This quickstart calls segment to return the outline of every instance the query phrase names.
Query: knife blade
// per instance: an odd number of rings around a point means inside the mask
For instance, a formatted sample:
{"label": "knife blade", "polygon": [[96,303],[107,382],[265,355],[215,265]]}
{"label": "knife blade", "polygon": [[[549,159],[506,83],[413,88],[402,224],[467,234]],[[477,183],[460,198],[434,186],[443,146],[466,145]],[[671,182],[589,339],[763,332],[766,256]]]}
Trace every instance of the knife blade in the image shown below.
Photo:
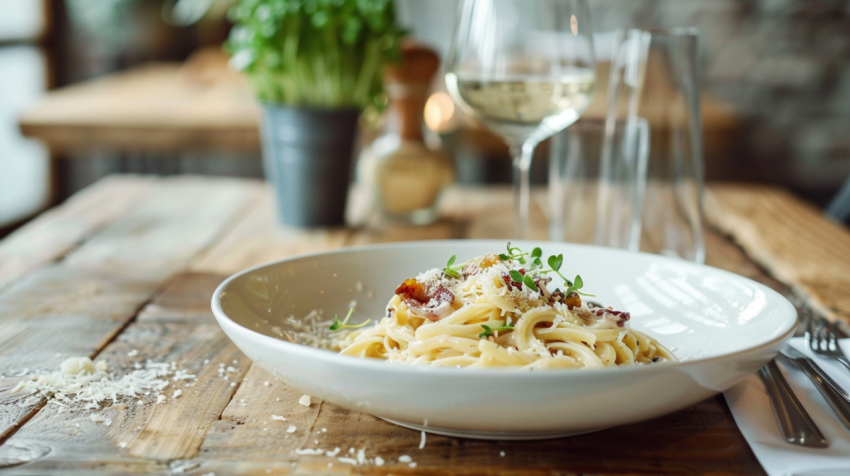
{"label": "knife blade", "polygon": [[790,346],[786,346],[779,355],[783,362],[790,363],[797,368],[804,372],[813,383],[836,414],[843,425],[850,431],[850,394],[837,383],[811,359]]}

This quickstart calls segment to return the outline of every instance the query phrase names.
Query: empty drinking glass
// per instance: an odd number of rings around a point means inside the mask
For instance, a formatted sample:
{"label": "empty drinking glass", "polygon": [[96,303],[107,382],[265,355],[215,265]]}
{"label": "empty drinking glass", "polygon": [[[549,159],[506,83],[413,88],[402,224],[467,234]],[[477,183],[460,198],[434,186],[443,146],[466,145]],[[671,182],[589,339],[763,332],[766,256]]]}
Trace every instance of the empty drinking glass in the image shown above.
{"label": "empty drinking glass", "polygon": [[555,240],[581,242],[674,256],[697,262],[704,262],[702,207],[702,143],[699,106],[698,35],[694,29],[677,29],[666,31],[639,31],[617,32],[612,43],[607,93],[608,105],[604,120],[580,122],[570,129],[555,136],[550,164],[549,195],[551,216],[550,237]]}

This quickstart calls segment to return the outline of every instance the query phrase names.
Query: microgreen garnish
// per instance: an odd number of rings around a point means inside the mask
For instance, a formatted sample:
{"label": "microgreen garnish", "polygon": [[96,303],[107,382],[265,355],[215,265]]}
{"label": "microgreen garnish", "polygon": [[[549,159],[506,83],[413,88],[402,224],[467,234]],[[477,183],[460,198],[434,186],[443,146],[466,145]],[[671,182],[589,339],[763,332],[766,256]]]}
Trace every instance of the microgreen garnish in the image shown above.
{"label": "microgreen garnish", "polygon": [[512,322],[504,326],[496,328],[492,328],[482,323],[481,326],[485,331],[479,334],[479,338],[484,338],[492,336],[495,332],[499,332],[509,330],[513,330],[515,326]]}
{"label": "microgreen garnish", "polygon": [[345,329],[354,329],[362,327],[369,323],[371,320],[371,318],[360,324],[354,325],[349,325],[348,322],[355,308],[350,308],[348,313],[345,318],[342,322],[340,322],[337,315],[334,316],[334,320],[333,324],[329,328],[329,330],[334,331]]}
{"label": "microgreen garnish", "polygon": [[563,255],[553,256],[548,257],[548,263],[551,269],[556,273],[568,284],[568,288],[565,293],[567,295],[574,291],[581,295],[595,297],[595,295],[579,292],[581,291],[577,291],[583,287],[583,283],[582,278],[578,275],[576,275],[575,280],[571,281],[562,275],[559,271],[563,262]]}
{"label": "microgreen garnish", "polygon": [[[443,273],[449,276],[457,279],[461,279],[461,275],[457,271],[457,270],[452,267],[456,259],[456,255],[452,255],[452,256],[448,261],[446,267],[443,269]],[[457,268],[462,268],[463,265],[461,265]]]}
{"label": "microgreen garnish", "polygon": [[539,291],[531,275],[528,274],[524,275],[518,271],[514,270],[509,270],[509,276],[513,282],[518,283],[525,284],[529,288],[536,292]]}

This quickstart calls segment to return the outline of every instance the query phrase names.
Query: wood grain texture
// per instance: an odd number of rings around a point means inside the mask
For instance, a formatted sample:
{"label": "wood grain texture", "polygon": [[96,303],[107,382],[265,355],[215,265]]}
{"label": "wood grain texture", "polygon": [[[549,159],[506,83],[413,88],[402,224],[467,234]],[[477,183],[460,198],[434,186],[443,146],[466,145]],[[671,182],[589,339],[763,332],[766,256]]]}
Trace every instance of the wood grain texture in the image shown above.
{"label": "wood grain texture", "polygon": [[[256,188],[256,182],[183,177],[174,179],[159,179],[153,186],[156,194],[125,214],[113,214],[114,221],[102,227],[98,234],[68,253],[63,261],[10,286],[0,299],[0,374],[7,376],[18,375],[37,366],[42,370],[56,368],[65,357],[83,355],[94,356],[129,322],[165,279],[179,270],[220,234]],[[7,394],[15,379],[3,379],[0,403],[6,411],[0,412],[0,439],[7,435],[42,405],[42,399]],[[100,197],[100,202],[109,202],[108,197]]]}
{"label": "wood grain texture", "polygon": [[222,179],[183,176],[167,179],[160,179],[155,193],[129,213],[114,222],[100,233],[68,254],[65,260],[66,265],[81,268],[109,269],[116,273],[152,274],[164,278],[180,270],[225,230],[227,226],[241,214],[256,190],[259,182],[251,180]]}
{"label": "wood grain texture", "polygon": [[15,376],[34,371],[45,372],[54,371],[64,359],[73,356],[94,356],[98,350],[116,335],[155,291],[159,283],[131,276],[116,276],[98,271],[69,269],[62,266],[54,266],[33,274],[0,297],[0,374],[8,377],[0,381],[0,439],[13,430],[43,404],[43,398],[22,392],[13,394],[9,392],[22,377]]}
{"label": "wood grain texture", "polygon": [[141,202],[153,187],[154,179],[137,176],[111,176],[69,198],[62,206],[43,213],[4,239],[0,244],[0,291],[6,285],[28,273],[62,257],[75,246],[98,233],[102,228],[126,213]]}
{"label": "wood grain texture", "polygon": [[196,257],[188,268],[193,271],[208,273],[231,274],[254,265],[301,254],[338,248],[346,244],[351,233],[347,228],[321,229],[306,229],[283,226],[278,221],[273,190],[264,186],[262,190],[252,197],[245,211],[216,244]]}
{"label": "wood grain texture", "polygon": [[191,61],[184,66],[176,63],[155,63],[51,91],[21,115],[19,121],[23,134],[43,140],[54,150],[87,149],[93,145],[126,150],[170,151],[184,149],[225,149],[256,152],[260,149],[259,126],[260,109],[244,77],[232,71],[224,64],[203,64],[210,56],[202,53],[199,61]]}
{"label": "wood grain texture", "polygon": [[[108,401],[98,410],[73,409],[59,413],[59,407],[49,403],[5,443],[24,447],[35,442],[50,448],[50,453],[28,466],[28,471],[48,470],[59,465],[59,461],[72,466],[84,467],[100,460],[115,462],[135,458],[157,460],[161,463],[176,459],[191,458],[196,454],[211,423],[217,420],[235,392],[250,363],[235,347],[212,319],[202,322],[178,322],[176,318],[168,321],[133,323],[100,353],[96,359],[106,361],[111,369],[120,375],[131,370],[134,363],[148,360],[167,363],[174,362],[176,367],[197,376],[197,380],[173,380],[162,393],[168,397],[166,403],[157,405],[155,395],[141,396],[137,399],[121,399],[117,402]],[[93,412],[111,420],[111,424],[93,423],[89,417]],[[219,373],[219,364],[224,364],[229,371]],[[171,397],[178,388],[183,394],[176,398]],[[155,461],[148,464],[153,468]]]}
{"label": "wood grain texture", "polygon": [[[244,358],[221,332],[208,310],[211,293],[226,275],[255,264],[300,253],[385,241],[460,237],[505,238],[510,229],[510,189],[451,189],[446,195],[443,220],[426,228],[370,223],[354,229],[320,230],[290,230],[277,224],[271,193],[257,182],[190,178],[154,180],[150,198],[102,222],[78,240],[78,249],[63,252],[64,261],[15,279],[0,296],[0,363],[7,368],[34,365],[56,366],[63,344],[69,353],[88,352],[108,361],[113,368],[124,371],[138,358],[172,361],[198,375],[197,383],[177,382],[184,394],[164,405],[123,401],[101,409],[113,418],[113,425],[93,424],[85,413],[60,412],[33,396],[7,394],[15,379],[0,380],[0,409],[17,408],[3,423],[8,430],[25,421],[0,447],[0,464],[10,463],[9,474],[87,474],[166,473],[185,466],[190,474],[515,474],[763,474],[720,396],[656,420],[576,437],[536,442],[485,442],[428,435],[424,449],[419,450],[420,433],[315,399],[309,408],[296,403],[302,394]],[[763,282],[786,295],[841,303],[840,289],[820,287],[823,296],[812,294],[796,279],[814,277],[807,264],[783,246],[801,246],[791,237],[775,238],[763,223],[823,228],[823,218],[789,196],[720,186],[711,188],[709,224],[731,235],[745,251],[714,230],[706,233],[707,263]],[[811,253],[812,259],[840,262],[846,230],[826,231],[826,241],[815,241],[817,232],[806,232],[813,245],[833,249]],[[387,464],[349,465],[336,459],[351,448],[364,450],[367,458],[383,457]],[[545,237],[545,201],[537,192],[532,236]],[[338,456],[297,454],[297,450],[342,448]],[[778,200],[785,214],[803,215],[786,224],[772,203]],[[226,380],[217,372],[219,362],[235,367]],[[412,457],[416,467],[397,461],[403,453]],[[735,222],[751,216],[753,224]],[[285,422],[271,419],[271,415],[283,415]]]}
{"label": "wood grain texture", "polygon": [[711,225],[729,236],[745,251],[749,258],[764,268],[775,278],[791,287],[807,300],[810,306],[831,320],[840,319],[850,322],[850,266],[850,230],[826,218],[820,210],[795,198],[788,192],[772,187],[749,185],[715,185],[710,187],[706,202],[707,219]]}

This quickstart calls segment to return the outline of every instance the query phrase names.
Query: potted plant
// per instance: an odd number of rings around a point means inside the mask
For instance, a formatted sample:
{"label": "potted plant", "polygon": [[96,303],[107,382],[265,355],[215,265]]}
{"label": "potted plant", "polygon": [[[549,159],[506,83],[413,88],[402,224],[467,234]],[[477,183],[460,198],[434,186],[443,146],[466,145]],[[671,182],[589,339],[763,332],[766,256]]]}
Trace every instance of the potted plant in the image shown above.
{"label": "potted plant", "polygon": [[234,26],[226,44],[234,67],[245,72],[263,108],[262,136],[264,165],[268,179],[274,183],[277,191],[279,215],[283,223],[302,226],[333,225],[343,224],[354,145],[359,115],[366,108],[379,106],[384,93],[381,80],[383,65],[398,58],[398,44],[403,31],[396,25],[393,0],[241,0],[229,10]]}

